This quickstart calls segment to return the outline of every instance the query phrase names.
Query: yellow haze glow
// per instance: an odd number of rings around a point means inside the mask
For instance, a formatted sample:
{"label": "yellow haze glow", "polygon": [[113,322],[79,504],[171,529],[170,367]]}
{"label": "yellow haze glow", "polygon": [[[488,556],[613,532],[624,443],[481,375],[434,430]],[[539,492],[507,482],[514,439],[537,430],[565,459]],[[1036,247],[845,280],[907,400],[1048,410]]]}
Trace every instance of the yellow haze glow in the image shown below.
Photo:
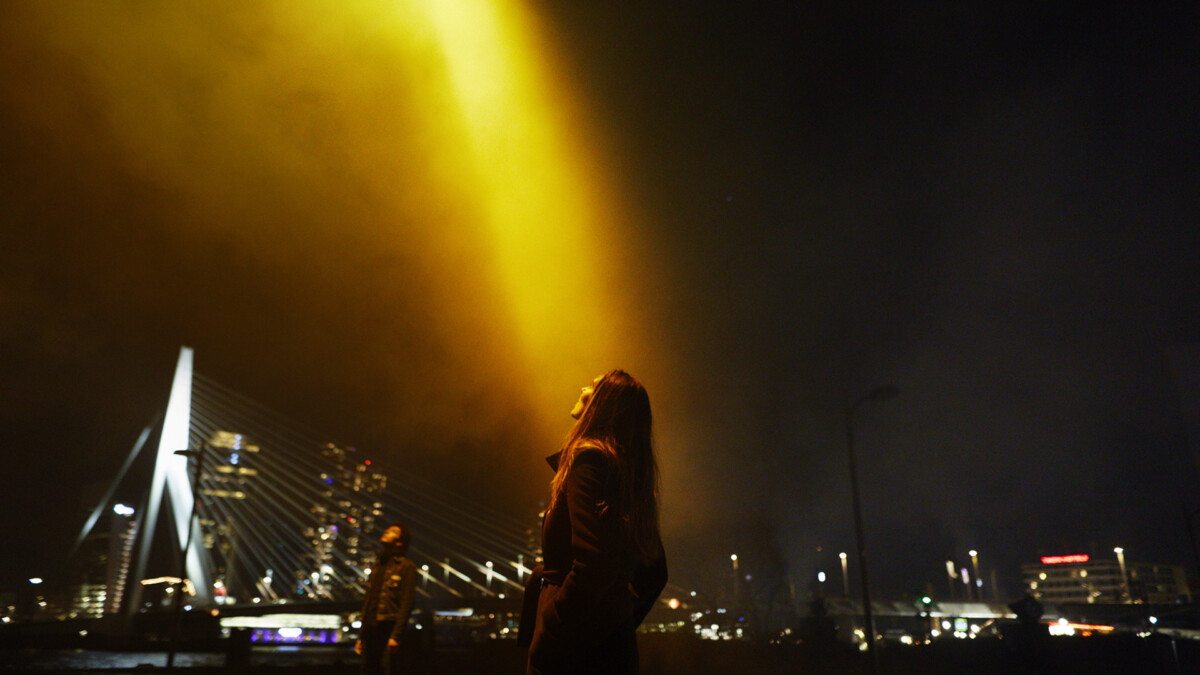
{"label": "yellow haze glow", "polygon": [[[604,221],[598,176],[588,176],[588,150],[571,142],[586,135],[584,130],[570,127],[573,104],[563,83],[556,83],[549,65],[557,60],[550,47],[537,36],[532,17],[519,2],[480,3],[467,0],[430,0],[423,5],[437,34],[476,170],[474,194],[478,195],[493,255],[493,264],[519,338],[527,365],[537,373],[553,373],[563,361],[591,363],[614,356],[614,333],[624,321],[604,314],[606,290],[598,266],[605,249],[597,226]],[[553,376],[542,384],[555,390],[541,393],[562,398],[561,383]],[[592,373],[568,373],[585,383]]]}

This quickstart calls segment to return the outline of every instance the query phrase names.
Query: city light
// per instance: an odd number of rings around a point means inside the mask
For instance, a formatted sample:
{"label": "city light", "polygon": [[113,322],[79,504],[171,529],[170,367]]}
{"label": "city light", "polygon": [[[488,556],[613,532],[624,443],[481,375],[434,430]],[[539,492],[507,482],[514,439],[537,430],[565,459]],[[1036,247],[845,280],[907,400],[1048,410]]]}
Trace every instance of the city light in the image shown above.
{"label": "city light", "polygon": [[1087,554],[1072,554],[1070,555],[1048,556],[1044,556],[1040,558],[1041,564],[1049,565],[1075,563],[1087,563],[1091,557]]}
{"label": "city light", "polygon": [[114,514],[121,516],[129,516],[134,515],[135,511],[133,508],[124,504],[115,504],[112,510]]}

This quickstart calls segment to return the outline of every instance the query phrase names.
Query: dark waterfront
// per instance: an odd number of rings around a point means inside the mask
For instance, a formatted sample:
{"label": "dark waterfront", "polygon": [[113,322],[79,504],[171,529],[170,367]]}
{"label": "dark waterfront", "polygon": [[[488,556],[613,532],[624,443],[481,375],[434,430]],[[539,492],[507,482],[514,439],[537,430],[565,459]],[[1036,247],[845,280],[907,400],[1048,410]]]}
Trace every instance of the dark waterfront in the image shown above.
{"label": "dark waterfront", "polygon": [[[1059,675],[1171,675],[1196,672],[1200,665],[1200,645],[1191,640],[1175,640],[1160,634],[1146,637],[1125,634],[1099,637],[1054,638],[1036,655],[1020,652],[1011,641],[1000,639],[944,641],[918,647],[889,645],[881,650],[881,673],[888,675],[973,673],[983,675],[1007,675],[1025,673],[1052,673]],[[643,675],[686,675],[728,673],[821,673],[870,674],[871,670],[866,655],[850,649],[813,650],[802,645],[775,645],[736,641],[705,641],[683,636],[643,635],[640,640]],[[350,644],[334,646],[254,648],[246,665],[227,665],[225,654],[182,652],[176,656],[176,667],[196,675],[220,672],[257,673],[357,673],[359,668]],[[92,650],[50,650],[12,649],[0,654],[3,672],[60,673],[150,673],[166,669],[164,652],[108,652]],[[461,649],[441,649],[418,657],[407,672],[431,675],[487,675],[524,672],[524,652],[511,641],[496,640]]]}

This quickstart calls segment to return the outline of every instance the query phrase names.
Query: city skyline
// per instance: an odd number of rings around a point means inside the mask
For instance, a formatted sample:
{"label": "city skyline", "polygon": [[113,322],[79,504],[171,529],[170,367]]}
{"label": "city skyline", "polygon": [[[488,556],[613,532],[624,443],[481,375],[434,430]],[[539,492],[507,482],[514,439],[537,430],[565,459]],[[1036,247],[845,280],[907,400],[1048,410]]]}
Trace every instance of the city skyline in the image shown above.
{"label": "city skyline", "polygon": [[[313,500],[309,509],[311,520],[307,526],[294,526],[312,546],[310,563],[306,565],[301,558],[275,571],[269,566],[258,571],[267,575],[261,579],[254,571],[249,572],[254,581],[250,586],[234,578],[245,575],[229,567],[233,560],[232,549],[236,547],[233,531],[243,528],[230,520],[244,505],[247,510],[262,512],[262,499],[297,491],[297,485],[280,490],[278,485],[266,491],[248,485],[248,481],[261,482],[260,467],[267,467],[266,479],[278,482],[277,474],[282,467],[276,458],[267,462],[253,461],[263,450],[254,436],[220,429],[222,419],[263,417],[252,426],[264,430],[261,424],[278,425],[280,429],[266,433],[271,437],[296,439],[312,433],[275,411],[270,411],[198,375],[201,388],[195,396],[205,406],[198,410],[199,427],[194,421],[189,436],[202,438],[207,460],[196,485],[204,506],[198,514],[201,538],[193,544],[205,550],[215,589],[230,596],[216,601],[287,602],[295,589],[278,584],[279,594],[272,587],[272,575],[308,584],[310,573],[314,576],[312,589],[303,587],[310,599],[336,599],[341,596],[333,587],[340,582],[349,592],[348,597],[357,597],[374,552],[372,533],[374,520],[383,515],[381,500],[388,480],[365,454],[359,458],[356,448],[339,446],[334,443],[319,444],[309,440],[300,442],[313,446],[312,457],[302,461],[296,453],[301,450],[294,439],[288,452],[294,456],[290,463],[305,466],[308,470],[289,474],[290,480],[319,485],[324,501]],[[1098,552],[1093,542],[1087,554],[1074,550],[1040,558],[1040,565],[1025,560],[1019,569],[1020,585],[1009,584],[1015,570],[1005,570],[1005,593],[1001,592],[997,580],[997,568],[986,563],[981,574],[978,550],[967,551],[967,559],[947,560],[945,585],[924,578],[924,594],[945,601],[984,601],[1002,604],[1011,589],[1041,597],[1037,584],[1029,588],[1030,570],[1046,569],[1046,565],[1063,565],[1063,569],[1081,565],[1092,570],[1125,567],[1124,549],[1119,547],[1109,551]],[[119,561],[102,558],[100,567],[109,567],[105,580],[96,578],[87,560],[92,553],[74,551],[65,562],[73,571],[53,582],[58,592],[66,590],[73,594],[98,595],[97,606],[103,605],[105,613],[116,612],[113,601],[104,598],[104,592],[88,589],[111,581],[117,568],[123,581],[128,571],[135,543],[126,541],[125,559]],[[127,496],[141,494],[134,502],[144,504],[148,485],[124,485],[118,481],[109,487],[108,501],[96,505],[97,510],[88,520],[89,525],[126,522],[129,532],[136,532],[141,519],[131,519],[136,509],[124,505],[114,496],[119,490]],[[819,579],[810,579],[807,595],[838,597],[833,572],[818,564]],[[846,550],[836,554],[842,563],[841,582],[846,588],[840,595],[852,599],[858,592],[857,569],[851,574]],[[450,572],[469,584],[459,590],[469,594],[484,590],[471,576],[483,578],[483,574],[467,574],[446,565],[446,583],[451,581]],[[103,539],[106,556],[111,557],[108,539],[117,537],[115,524],[112,535],[93,526],[80,541],[85,549],[99,536]],[[1178,561],[1130,561],[1130,569],[1157,569],[1163,562],[1182,575],[1185,566]],[[739,574],[738,554],[731,554],[733,576],[752,578],[758,571],[750,567]],[[90,607],[81,607],[79,599],[73,599],[70,612],[90,613]],[[1123,598],[1105,598],[1100,601],[1129,602],[1136,600],[1127,589]],[[793,588],[805,583],[789,571],[786,582]],[[271,457],[282,455],[280,448],[269,447],[266,454]],[[338,578],[344,575],[343,564],[349,564],[351,576],[339,582]],[[432,577],[425,564],[423,592]],[[147,438],[156,441],[159,430],[147,429]],[[214,508],[214,504],[233,499],[229,507]],[[437,584],[459,598],[459,593],[445,584]],[[915,597],[912,591],[900,594],[899,599]],[[273,519],[250,516],[268,525]],[[394,499],[387,498],[390,510],[396,511]],[[312,464],[318,454],[326,464]],[[487,590],[492,591],[489,564]],[[147,472],[146,460],[142,459],[141,473]],[[245,589],[255,585],[257,589],[247,595]],[[1182,576],[1176,583],[1187,589]],[[343,501],[348,496],[353,496],[359,501]],[[213,517],[225,517],[225,522],[216,522]],[[708,602],[715,602],[717,595],[708,597]],[[131,456],[123,469],[130,469]],[[163,544],[156,544],[161,557]],[[236,587],[244,592],[234,597]],[[255,502],[261,503],[257,508],[248,508]],[[190,350],[186,349],[188,362],[191,358]],[[268,547],[285,546],[279,542]],[[120,603],[118,590],[115,602]],[[1098,600],[1099,595],[1085,602]],[[536,531],[530,527],[530,537]],[[676,591],[687,591],[676,586]]]}

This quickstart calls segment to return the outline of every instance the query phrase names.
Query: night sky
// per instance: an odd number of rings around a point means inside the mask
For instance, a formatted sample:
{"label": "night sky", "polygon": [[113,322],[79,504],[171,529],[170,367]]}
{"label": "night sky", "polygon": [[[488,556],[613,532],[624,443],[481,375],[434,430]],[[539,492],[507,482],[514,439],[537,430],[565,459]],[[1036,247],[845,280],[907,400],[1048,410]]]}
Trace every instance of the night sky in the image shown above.
{"label": "night sky", "polygon": [[[1030,2],[936,3],[875,9],[844,3],[534,3],[523,16],[545,96],[495,102],[486,163],[474,163],[444,76],[454,59],[402,2],[4,3],[0,9],[0,447],[6,462],[0,485],[0,591],[38,574],[54,582],[74,537],[143,428],[164,405],[180,345],[194,347],[198,372],[377,458],[394,472],[423,475],[499,511],[533,519],[550,477],[541,460],[565,434],[578,388],[611,367],[628,368],[651,392],[664,479],[663,520],[674,581],[711,585],[738,552],[745,570],[784,569],[802,591],[819,568],[838,579],[837,552],[855,550],[843,421],[847,405],[878,385],[895,384],[899,397],[858,407],[856,428],[868,548],[875,588],[891,596],[945,587],[945,562],[976,548],[1008,597],[1018,592],[1019,565],[1046,554],[1126,552],[1127,560],[1193,565],[1183,514],[1200,508],[1196,451],[1200,437],[1200,11],[1194,3],[1135,3],[1123,8]],[[534,283],[508,275],[514,258],[553,275]],[[529,227],[513,254],[503,233]]]}

